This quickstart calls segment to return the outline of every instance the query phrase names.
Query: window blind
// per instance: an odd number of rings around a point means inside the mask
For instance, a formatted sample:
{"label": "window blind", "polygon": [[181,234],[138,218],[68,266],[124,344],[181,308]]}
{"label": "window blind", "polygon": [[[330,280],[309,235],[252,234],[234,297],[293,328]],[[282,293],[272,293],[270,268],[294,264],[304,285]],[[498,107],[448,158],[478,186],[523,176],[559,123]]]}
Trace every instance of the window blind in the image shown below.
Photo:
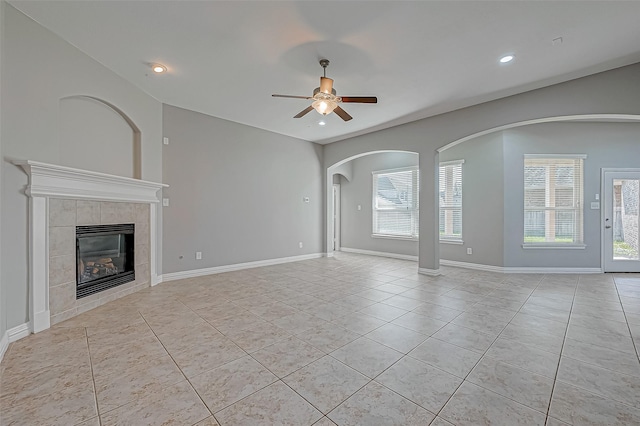
{"label": "window blind", "polygon": [[462,168],[463,160],[459,160],[440,164],[439,171],[439,232],[441,240],[462,241]]}
{"label": "window blind", "polygon": [[525,156],[524,167],[524,244],[531,244],[541,243],[546,244],[583,244],[583,157],[555,157]]}
{"label": "window blind", "polygon": [[403,237],[418,238],[419,202],[419,176],[417,167],[387,171],[373,172],[373,234]]}

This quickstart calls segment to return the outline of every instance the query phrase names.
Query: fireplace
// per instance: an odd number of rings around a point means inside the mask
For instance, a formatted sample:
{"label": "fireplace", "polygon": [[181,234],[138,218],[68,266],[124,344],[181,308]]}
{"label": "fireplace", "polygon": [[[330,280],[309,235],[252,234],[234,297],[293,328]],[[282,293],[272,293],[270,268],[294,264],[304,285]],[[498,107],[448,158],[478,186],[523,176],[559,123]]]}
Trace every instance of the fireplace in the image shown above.
{"label": "fireplace", "polygon": [[98,292],[124,284],[135,280],[134,238],[135,234],[135,224],[126,224],[83,226],[76,226],[76,300]]}
{"label": "fireplace", "polygon": [[[30,197],[29,208],[29,323],[31,331],[35,333],[45,330],[56,324],[109,302],[157,284],[162,280],[157,273],[156,259],[158,242],[157,238],[159,202],[159,191],[168,185],[32,161],[13,160],[14,164],[23,168],[30,178],[25,193]],[[135,257],[133,261],[136,280],[78,299],[76,293],[78,280],[76,227],[87,225],[108,225],[117,224],[135,224]]]}

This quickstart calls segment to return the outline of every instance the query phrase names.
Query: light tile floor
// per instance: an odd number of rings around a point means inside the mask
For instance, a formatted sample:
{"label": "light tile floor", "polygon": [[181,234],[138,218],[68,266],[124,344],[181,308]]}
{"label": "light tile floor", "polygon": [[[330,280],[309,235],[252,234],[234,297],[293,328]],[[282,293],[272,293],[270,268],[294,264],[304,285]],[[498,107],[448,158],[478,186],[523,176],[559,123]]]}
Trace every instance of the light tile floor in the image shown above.
{"label": "light tile floor", "polygon": [[497,274],[444,267],[442,277],[418,276],[414,262],[340,253],[335,257],[279,265],[165,283],[104,305],[11,345],[0,367],[0,425],[144,425],[148,424],[211,425],[490,425],[640,425],[640,274],[558,275]]}

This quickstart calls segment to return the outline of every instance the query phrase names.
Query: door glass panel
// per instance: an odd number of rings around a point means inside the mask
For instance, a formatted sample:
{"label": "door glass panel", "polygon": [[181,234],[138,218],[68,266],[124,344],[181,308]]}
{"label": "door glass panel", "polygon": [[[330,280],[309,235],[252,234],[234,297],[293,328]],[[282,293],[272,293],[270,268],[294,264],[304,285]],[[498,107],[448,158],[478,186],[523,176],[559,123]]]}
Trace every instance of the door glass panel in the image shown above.
{"label": "door glass panel", "polygon": [[639,260],[639,239],[638,235],[640,212],[639,206],[640,202],[640,180],[636,179],[613,179],[613,258],[616,260]]}

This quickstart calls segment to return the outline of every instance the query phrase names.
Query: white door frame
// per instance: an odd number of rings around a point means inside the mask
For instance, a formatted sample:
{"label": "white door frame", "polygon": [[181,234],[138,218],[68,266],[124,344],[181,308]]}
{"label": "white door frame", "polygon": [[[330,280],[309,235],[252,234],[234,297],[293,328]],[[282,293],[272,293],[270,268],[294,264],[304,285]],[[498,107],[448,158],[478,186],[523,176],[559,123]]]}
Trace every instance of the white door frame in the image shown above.
{"label": "white door frame", "polygon": [[341,194],[340,190],[341,190],[340,184],[333,184],[333,197],[334,201],[333,212],[333,227],[334,231],[333,240],[333,251],[340,251],[341,245],[341,228],[340,224],[341,214],[340,206]]}
{"label": "white door frame", "polygon": [[[601,268],[603,272],[623,272],[619,271],[611,270],[611,268],[607,268],[607,250],[608,252],[607,244],[608,240],[606,237],[607,228],[606,227],[607,211],[611,206],[607,206],[607,202],[611,200],[607,197],[614,194],[607,194],[612,189],[607,187],[606,176],[607,173],[640,173],[640,169],[636,168],[601,168],[601,195],[600,199],[601,215]],[[637,272],[635,271],[624,271],[627,272]]]}

